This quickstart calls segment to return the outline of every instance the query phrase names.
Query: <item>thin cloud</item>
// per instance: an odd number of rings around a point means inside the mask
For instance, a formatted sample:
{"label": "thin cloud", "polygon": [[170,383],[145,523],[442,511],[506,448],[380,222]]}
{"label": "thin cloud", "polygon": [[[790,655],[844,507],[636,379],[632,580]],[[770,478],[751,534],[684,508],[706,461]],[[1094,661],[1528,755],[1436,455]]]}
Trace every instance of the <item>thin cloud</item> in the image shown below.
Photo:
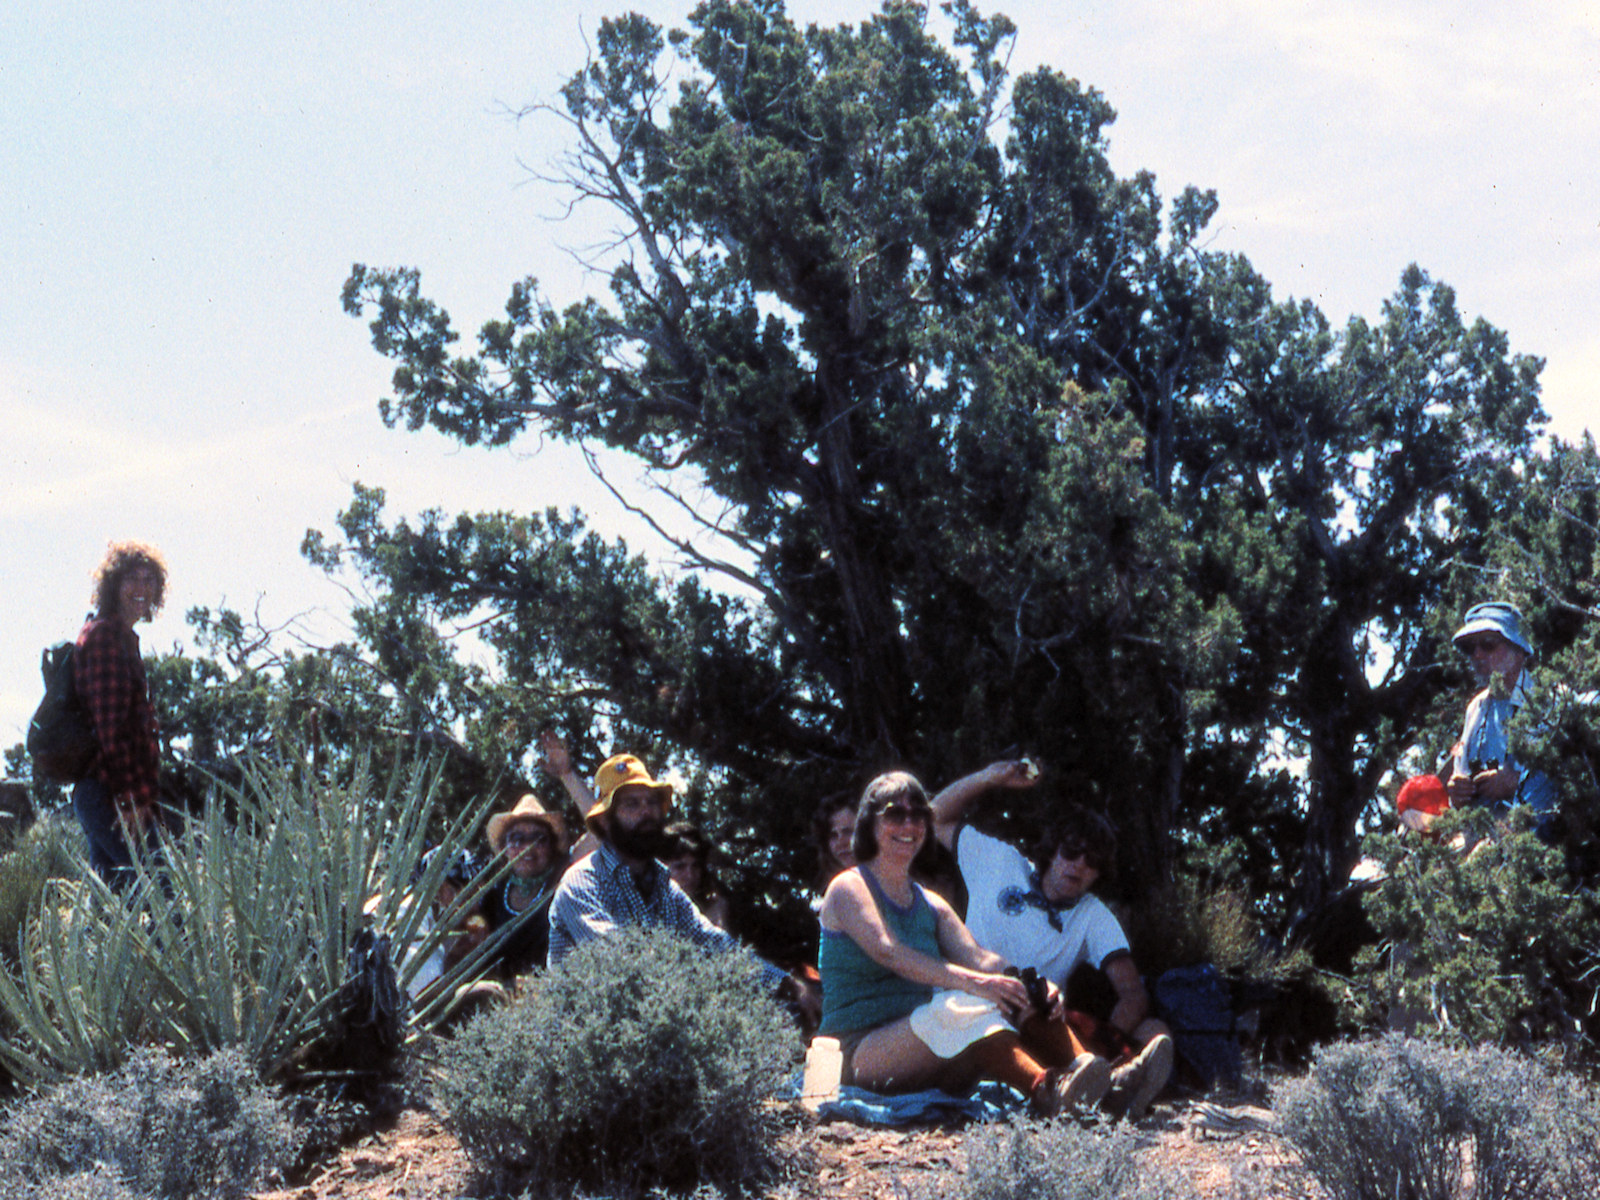
{"label": "thin cloud", "polygon": [[276,491],[298,457],[284,451],[303,451],[311,435],[354,418],[370,419],[370,403],[355,403],[273,424],[242,428],[213,438],[159,437],[121,422],[66,416],[31,405],[8,405],[8,421],[12,441],[7,498],[8,516],[38,516],[96,505],[145,486],[154,478],[177,480],[270,479]]}

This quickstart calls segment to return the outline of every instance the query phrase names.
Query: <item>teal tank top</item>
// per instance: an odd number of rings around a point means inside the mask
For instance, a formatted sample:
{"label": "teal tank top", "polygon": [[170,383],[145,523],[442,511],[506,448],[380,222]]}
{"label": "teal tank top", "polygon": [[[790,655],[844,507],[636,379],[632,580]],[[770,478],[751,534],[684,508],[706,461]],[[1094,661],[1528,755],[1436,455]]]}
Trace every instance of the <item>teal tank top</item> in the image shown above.
{"label": "teal tank top", "polygon": [[[847,933],[822,930],[818,964],[824,1003],[819,1032],[831,1036],[870,1031],[904,1017],[932,997],[934,988],[901,977],[870,958]],[[937,936],[937,919],[920,886],[913,883],[913,903],[907,908],[899,908],[884,894],[870,870],[861,871],[891,933],[902,943],[935,959],[943,959]]]}

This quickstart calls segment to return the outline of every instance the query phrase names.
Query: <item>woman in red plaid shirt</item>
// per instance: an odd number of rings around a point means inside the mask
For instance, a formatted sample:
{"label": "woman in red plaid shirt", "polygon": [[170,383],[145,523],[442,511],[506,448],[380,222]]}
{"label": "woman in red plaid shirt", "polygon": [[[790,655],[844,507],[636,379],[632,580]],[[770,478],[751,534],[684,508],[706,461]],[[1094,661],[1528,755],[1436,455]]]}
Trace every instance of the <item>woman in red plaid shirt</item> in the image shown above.
{"label": "woman in red plaid shirt", "polygon": [[164,602],[167,568],[159,551],[145,543],[126,541],[113,543],[95,574],[94,613],[78,636],[74,658],[75,684],[99,742],[99,751],[73,794],[73,806],[88,839],[90,864],[112,887],[123,887],[132,878],[130,843],[153,833],[158,795],[157,728],[135,624],[149,620]]}

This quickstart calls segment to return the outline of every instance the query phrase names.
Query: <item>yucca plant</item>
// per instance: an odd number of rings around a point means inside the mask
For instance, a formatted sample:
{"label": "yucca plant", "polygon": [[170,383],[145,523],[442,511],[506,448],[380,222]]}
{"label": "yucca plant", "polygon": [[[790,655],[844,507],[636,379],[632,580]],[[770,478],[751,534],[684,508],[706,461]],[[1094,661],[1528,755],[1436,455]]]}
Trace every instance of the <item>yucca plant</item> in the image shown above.
{"label": "yucca plant", "polygon": [[[457,985],[480,973],[504,933],[469,956],[440,981],[432,1004],[413,1010],[399,998],[410,977],[447,935],[455,917],[499,876],[486,874],[433,923],[427,909],[452,856],[474,835],[488,802],[465,811],[446,831],[437,854],[422,866],[439,774],[425,765],[396,771],[380,789],[364,764],[345,783],[329,782],[291,761],[257,760],[237,788],[215,787],[204,813],[175,835],[162,835],[160,862],[140,861],[137,885],[119,895],[86,869],[71,881],[52,881],[24,926],[18,965],[0,969],[0,1005],[14,1029],[0,1044],[0,1059],[18,1076],[34,1084],[119,1065],[137,1045],[161,1045],[182,1056],[238,1047],[267,1079],[285,1080],[339,1061],[338,1041],[349,1034],[358,1001],[393,1026],[377,1038],[388,1054],[433,1022]],[[393,1063],[367,1062],[364,1069],[381,1072]]]}

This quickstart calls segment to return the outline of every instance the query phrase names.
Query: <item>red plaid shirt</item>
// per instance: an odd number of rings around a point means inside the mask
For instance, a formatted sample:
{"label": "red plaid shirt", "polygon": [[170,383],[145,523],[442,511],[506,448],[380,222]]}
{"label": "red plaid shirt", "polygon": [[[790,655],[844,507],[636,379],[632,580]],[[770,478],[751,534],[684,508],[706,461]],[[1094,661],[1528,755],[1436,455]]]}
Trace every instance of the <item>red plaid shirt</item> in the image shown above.
{"label": "red plaid shirt", "polygon": [[85,625],[78,638],[74,657],[75,685],[89,716],[101,748],[89,771],[103,785],[113,802],[128,796],[137,804],[153,803],[157,798],[158,772],[157,727],[137,635],[130,627],[113,619],[93,618]]}

